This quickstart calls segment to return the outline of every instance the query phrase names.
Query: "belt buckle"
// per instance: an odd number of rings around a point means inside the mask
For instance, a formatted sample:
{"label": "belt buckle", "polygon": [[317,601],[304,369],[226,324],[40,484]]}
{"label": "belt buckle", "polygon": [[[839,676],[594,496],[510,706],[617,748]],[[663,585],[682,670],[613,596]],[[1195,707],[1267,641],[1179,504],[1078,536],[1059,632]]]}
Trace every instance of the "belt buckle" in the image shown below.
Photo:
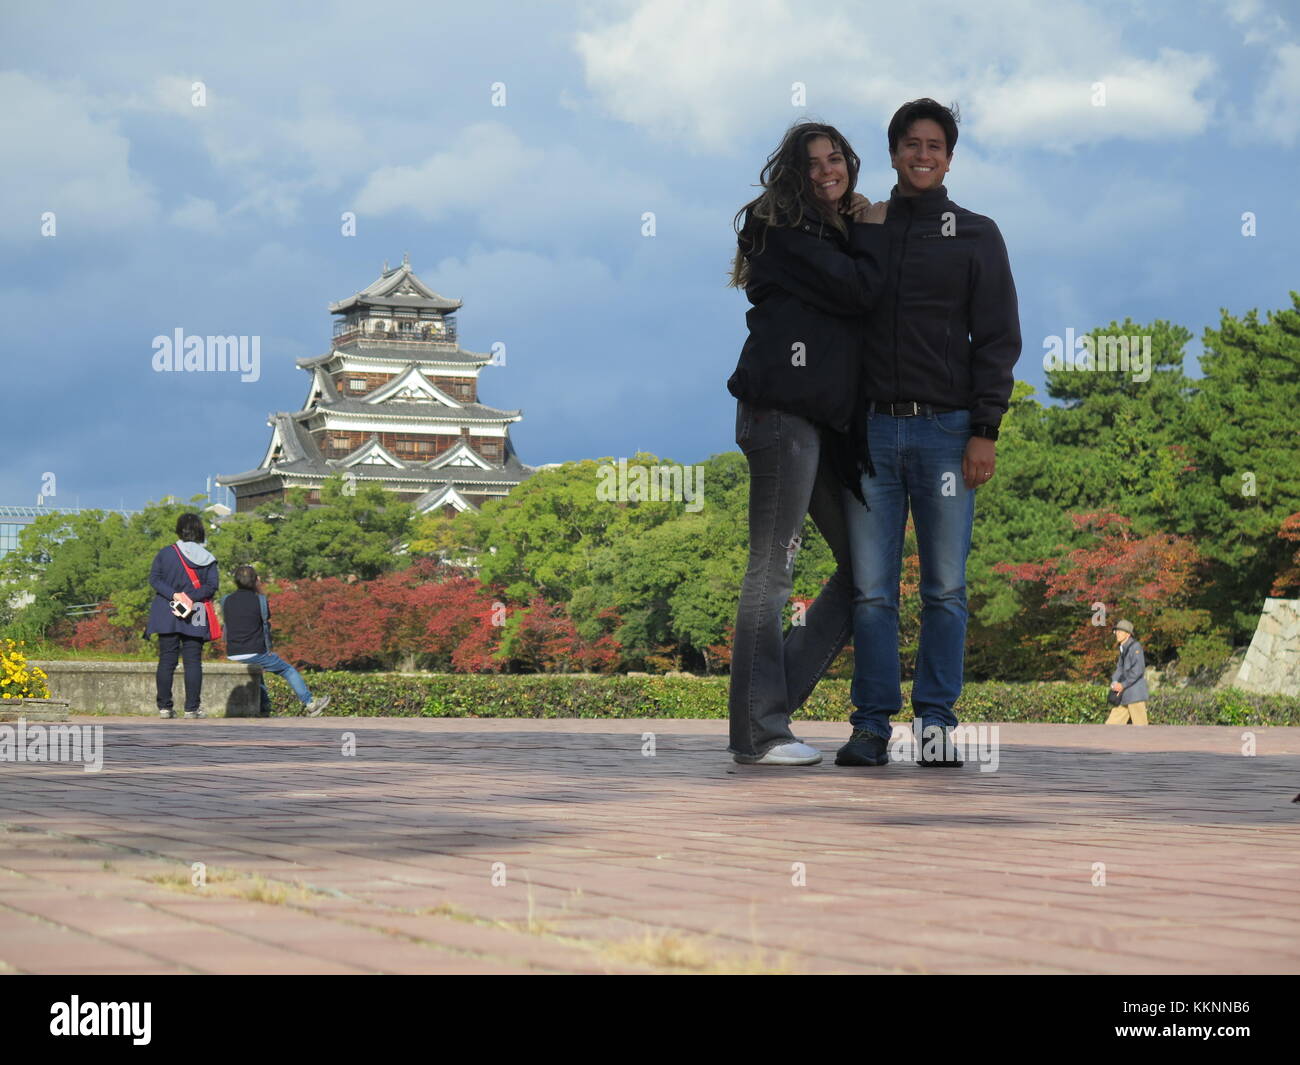
{"label": "belt buckle", "polygon": [[908,417],[915,416],[921,414],[920,406],[916,401],[910,401],[904,406],[910,406],[912,409],[896,416]]}

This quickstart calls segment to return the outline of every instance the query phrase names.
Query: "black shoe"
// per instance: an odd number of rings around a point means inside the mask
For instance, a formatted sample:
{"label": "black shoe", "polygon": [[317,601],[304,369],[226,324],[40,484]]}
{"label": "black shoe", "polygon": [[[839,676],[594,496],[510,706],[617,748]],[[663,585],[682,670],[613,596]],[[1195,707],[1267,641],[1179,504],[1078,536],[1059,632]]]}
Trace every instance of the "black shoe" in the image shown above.
{"label": "black shoe", "polygon": [[852,734],[850,740],[837,751],[835,764],[842,766],[881,766],[889,763],[888,748],[888,740],[862,729],[855,729]]}
{"label": "black shoe", "polygon": [[[950,734],[940,726],[935,725],[922,729],[916,763],[919,767],[963,767],[964,761],[958,757],[956,749],[952,742]],[[942,734],[942,743],[933,738],[936,731]]]}

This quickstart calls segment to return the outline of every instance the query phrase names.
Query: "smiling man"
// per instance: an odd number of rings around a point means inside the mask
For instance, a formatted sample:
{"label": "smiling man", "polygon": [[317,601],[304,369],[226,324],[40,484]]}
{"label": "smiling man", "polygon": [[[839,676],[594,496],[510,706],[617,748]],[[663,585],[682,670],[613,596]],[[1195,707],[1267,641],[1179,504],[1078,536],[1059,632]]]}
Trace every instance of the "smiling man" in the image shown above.
{"label": "smiling man", "polygon": [[999,424],[1008,407],[1021,341],[1016,293],[1003,239],[995,223],[950,201],[944,184],[957,140],[957,122],[951,110],[928,98],[906,103],[888,126],[889,153],[897,177],[885,224],[891,238],[885,285],[875,314],[867,320],[862,385],[855,435],[866,474],[860,478],[866,507],[849,492],[843,493],[855,581],[852,738],[836,754],[839,765],[887,765],[892,715],[901,709],[898,610],[904,534],[909,509],[915,526],[920,563],[921,633],[911,702],[929,753],[917,760],[924,766],[961,766],[947,739],[957,720],[952,708],[962,689],[967,611],[965,573],[973,526],[975,490],[993,478]]}

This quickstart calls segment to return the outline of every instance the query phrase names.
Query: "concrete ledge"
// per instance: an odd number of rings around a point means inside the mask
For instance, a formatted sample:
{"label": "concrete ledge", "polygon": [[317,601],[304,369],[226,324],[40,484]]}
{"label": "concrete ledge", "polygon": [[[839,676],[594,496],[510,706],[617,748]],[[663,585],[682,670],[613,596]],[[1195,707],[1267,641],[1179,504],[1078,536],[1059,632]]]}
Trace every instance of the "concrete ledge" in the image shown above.
{"label": "concrete ledge", "polygon": [[21,698],[0,700],[0,722],[24,720],[35,722],[51,721],[56,722],[66,721],[69,713],[68,703],[64,700],[47,699]]}
{"label": "concrete ledge", "polygon": [[[156,716],[156,661],[99,661],[77,660],[40,661],[31,660],[30,664],[43,670],[47,675],[52,697],[68,702],[71,713],[102,712],[127,715]],[[210,716],[239,717],[257,717],[260,709],[260,669],[238,663],[204,661],[201,705]],[[185,700],[184,670],[178,665],[173,680],[173,703],[178,716],[183,712]]]}

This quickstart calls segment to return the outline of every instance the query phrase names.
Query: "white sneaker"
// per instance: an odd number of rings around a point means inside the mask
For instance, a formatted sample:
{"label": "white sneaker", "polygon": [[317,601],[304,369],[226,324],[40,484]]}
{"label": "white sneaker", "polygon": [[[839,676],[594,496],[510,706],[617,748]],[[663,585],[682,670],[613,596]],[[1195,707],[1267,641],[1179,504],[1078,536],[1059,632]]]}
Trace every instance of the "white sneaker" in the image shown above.
{"label": "white sneaker", "polygon": [[312,700],[305,707],[308,715],[313,717],[320,716],[323,711],[327,708],[331,701],[331,696],[326,695]]}
{"label": "white sneaker", "polygon": [[779,765],[801,766],[819,764],[822,760],[822,754],[818,749],[798,741],[793,741],[772,747],[760,759],[750,756],[734,755],[735,761],[742,764]]}

